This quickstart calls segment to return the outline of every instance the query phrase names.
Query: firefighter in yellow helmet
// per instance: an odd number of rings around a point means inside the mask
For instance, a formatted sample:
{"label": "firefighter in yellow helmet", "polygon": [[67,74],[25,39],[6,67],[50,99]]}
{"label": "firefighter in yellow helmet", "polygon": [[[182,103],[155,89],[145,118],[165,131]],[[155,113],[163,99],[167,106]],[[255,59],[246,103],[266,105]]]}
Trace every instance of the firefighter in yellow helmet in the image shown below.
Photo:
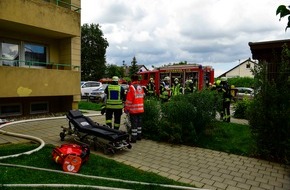
{"label": "firefighter in yellow helmet", "polygon": [[108,125],[111,129],[113,126],[112,127],[112,122],[113,114],[114,114],[114,129],[119,129],[121,121],[121,117],[123,110],[123,103],[125,99],[125,91],[123,87],[117,82],[119,82],[119,78],[117,76],[113,76],[112,79],[112,84],[109,84],[104,91],[107,96],[105,108],[106,108],[106,125]]}
{"label": "firefighter in yellow helmet", "polygon": [[166,102],[170,99],[171,95],[170,84],[170,77],[166,76],[161,83],[159,89],[160,93],[159,97],[162,102]]}
{"label": "firefighter in yellow helmet", "polygon": [[146,87],[146,95],[149,97],[154,97],[155,95],[155,86],[154,79],[152,78],[150,78],[149,82]]}
{"label": "firefighter in yellow helmet", "polygon": [[180,79],[176,78],[175,77],[174,82],[171,88],[172,92],[172,96],[176,96],[182,94],[182,88],[179,82],[179,80]]}

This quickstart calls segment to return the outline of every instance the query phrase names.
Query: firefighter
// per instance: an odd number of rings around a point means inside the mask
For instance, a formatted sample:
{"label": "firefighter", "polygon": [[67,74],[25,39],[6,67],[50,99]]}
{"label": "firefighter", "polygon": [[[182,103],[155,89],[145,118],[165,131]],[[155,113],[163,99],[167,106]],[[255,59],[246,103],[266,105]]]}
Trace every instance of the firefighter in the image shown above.
{"label": "firefighter", "polygon": [[152,78],[150,78],[149,84],[148,82],[146,89],[147,87],[146,95],[149,97],[154,97],[155,95],[155,86],[154,79]]}
{"label": "firefighter", "polygon": [[225,77],[221,77],[221,88],[223,95],[222,93],[223,97],[223,115],[222,117],[223,121],[228,122],[230,122],[230,104],[232,96],[231,93],[231,88],[227,81],[227,78]]}
{"label": "firefighter", "polygon": [[143,89],[139,84],[138,79],[138,75],[132,75],[131,80],[133,81],[132,82],[129,87],[126,98],[124,111],[126,112],[124,113],[129,113],[129,115],[131,126],[131,143],[136,143],[136,140],[141,140],[142,136],[142,116],[144,112],[144,94],[145,96]]}
{"label": "firefighter", "polygon": [[182,92],[182,88],[177,77],[176,79],[175,77],[174,82],[171,89],[172,91],[172,96],[180,95]]}
{"label": "firefighter", "polygon": [[160,90],[160,94],[159,97],[162,102],[166,102],[170,99],[171,95],[170,84],[169,86],[170,82],[169,84],[170,80],[170,79],[168,76],[164,78],[160,85],[159,92]]}
{"label": "firefighter", "polygon": [[186,80],[185,84],[185,88],[184,92],[185,94],[189,94],[194,92],[194,87],[192,79],[188,79],[190,80]]}
{"label": "firefighter", "polygon": [[112,84],[109,84],[104,91],[107,96],[106,105],[105,104],[106,121],[106,125],[108,125],[111,129],[112,127],[112,120],[114,114],[114,129],[120,130],[119,129],[121,121],[121,117],[123,110],[123,102],[125,99],[125,91],[123,87],[118,83],[119,79],[117,76],[113,76],[112,79]]}

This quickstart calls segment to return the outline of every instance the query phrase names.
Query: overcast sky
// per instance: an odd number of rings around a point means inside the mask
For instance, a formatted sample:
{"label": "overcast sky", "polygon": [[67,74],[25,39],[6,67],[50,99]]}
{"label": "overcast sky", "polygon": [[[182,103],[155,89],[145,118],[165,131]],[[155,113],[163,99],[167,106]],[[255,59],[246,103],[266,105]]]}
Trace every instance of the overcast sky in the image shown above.
{"label": "overcast sky", "polygon": [[216,77],[234,67],[247,59],[252,57],[248,42],[255,42],[288,39],[290,35],[290,30],[285,33],[285,28],[287,24],[288,18],[285,18],[280,21],[278,16],[276,16],[276,10],[279,5],[290,5],[289,0],[81,0],[81,24],[99,24],[109,44],[106,55],[108,64],[122,65],[124,60],[126,65],[130,65],[133,57],[136,57],[138,64],[144,65],[151,71],[152,65],[156,67],[171,63],[176,63],[183,61],[204,65],[209,65],[214,68]]}

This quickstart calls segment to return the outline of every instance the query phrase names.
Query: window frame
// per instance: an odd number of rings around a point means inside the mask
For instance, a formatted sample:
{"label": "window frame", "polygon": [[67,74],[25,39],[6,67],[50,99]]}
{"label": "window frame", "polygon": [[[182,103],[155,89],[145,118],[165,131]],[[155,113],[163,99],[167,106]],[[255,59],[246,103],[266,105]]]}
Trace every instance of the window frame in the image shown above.
{"label": "window frame", "polygon": [[[47,101],[39,101],[35,102],[30,102],[30,114],[38,114],[45,113],[49,113],[49,102]],[[32,106],[38,104],[40,105],[41,104],[46,104],[47,109],[45,110],[40,111],[42,110],[35,110],[37,111],[32,110]]]}
{"label": "window frame", "polygon": [[[10,65],[16,67],[37,68],[46,68],[46,67],[49,62],[49,46],[45,44],[34,42],[18,40],[15,40],[7,38],[0,38],[0,59],[2,59],[3,50],[2,49],[2,45],[3,43],[12,44],[18,45],[18,64],[16,65]],[[25,47],[26,45],[30,45],[43,47],[45,50],[45,62],[42,63],[44,64],[38,65],[26,65],[27,59],[26,61],[25,54]],[[0,66],[4,66],[2,60],[0,60]],[[15,59],[14,61],[16,61]]]}
{"label": "window frame", "polygon": [[20,42],[16,40],[7,39],[3,38],[0,38],[0,59],[2,59],[3,52],[2,45],[3,43],[10,44],[18,45],[18,60],[10,60],[13,61],[19,62],[17,64],[17,66],[13,65],[3,65],[3,60],[0,60],[0,66],[10,66],[19,67],[21,63],[20,64],[21,56],[21,42]]}
{"label": "window frame", "polygon": [[[18,116],[23,114],[22,108],[22,104],[20,103],[8,103],[4,104],[0,104],[0,115],[1,117],[6,116]],[[13,112],[6,114],[8,113],[3,114],[2,109],[3,109],[2,107],[4,106],[19,106],[19,112]]]}

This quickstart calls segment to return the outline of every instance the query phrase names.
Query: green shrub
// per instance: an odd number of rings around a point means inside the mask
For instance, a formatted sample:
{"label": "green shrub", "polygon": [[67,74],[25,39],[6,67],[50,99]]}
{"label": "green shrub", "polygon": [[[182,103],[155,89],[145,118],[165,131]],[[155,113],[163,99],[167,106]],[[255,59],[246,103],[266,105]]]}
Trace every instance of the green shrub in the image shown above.
{"label": "green shrub", "polygon": [[236,87],[246,87],[253,88],[254,84],[254,78],[246,77],[232,77],[234,78],[229,78],[228,80],[229,84],[234,85]]}
{"label": "green shrub", "polygon": [[205,126],[215,119],[217,108],[217,97],[215,92],[205,90],[200,92],[186,95],[181,95],[174,97],[172,97],[170,101],[162,104],[157,100],[145,100],[145,112],[143,118],[143,132],[144,136],[150,138],[154,140],[158,140],[177,143],[187,144],[191,145],[196,143],[199,137],[203,132],[205,130]]}
{"label": "green shrub", "polygon": [[142,132],[144,137],[147,138],[154,140],[159,140],[159,130],[160,130],[159,126],[161,115],[161,108],[160,101],[159,101],[156,99],[145,99],[144,104],[144,108],[145,112],[143,115],[142,122],[143,120],[143,127]]}
{"label": "green shrub", "polygon": [[248,117],[249,107],[252,101],[246,98],[240,101],[237,101],[234,106],[235,111],[234,113],[234,117],[237,118],[244,119],[248,119]]}

